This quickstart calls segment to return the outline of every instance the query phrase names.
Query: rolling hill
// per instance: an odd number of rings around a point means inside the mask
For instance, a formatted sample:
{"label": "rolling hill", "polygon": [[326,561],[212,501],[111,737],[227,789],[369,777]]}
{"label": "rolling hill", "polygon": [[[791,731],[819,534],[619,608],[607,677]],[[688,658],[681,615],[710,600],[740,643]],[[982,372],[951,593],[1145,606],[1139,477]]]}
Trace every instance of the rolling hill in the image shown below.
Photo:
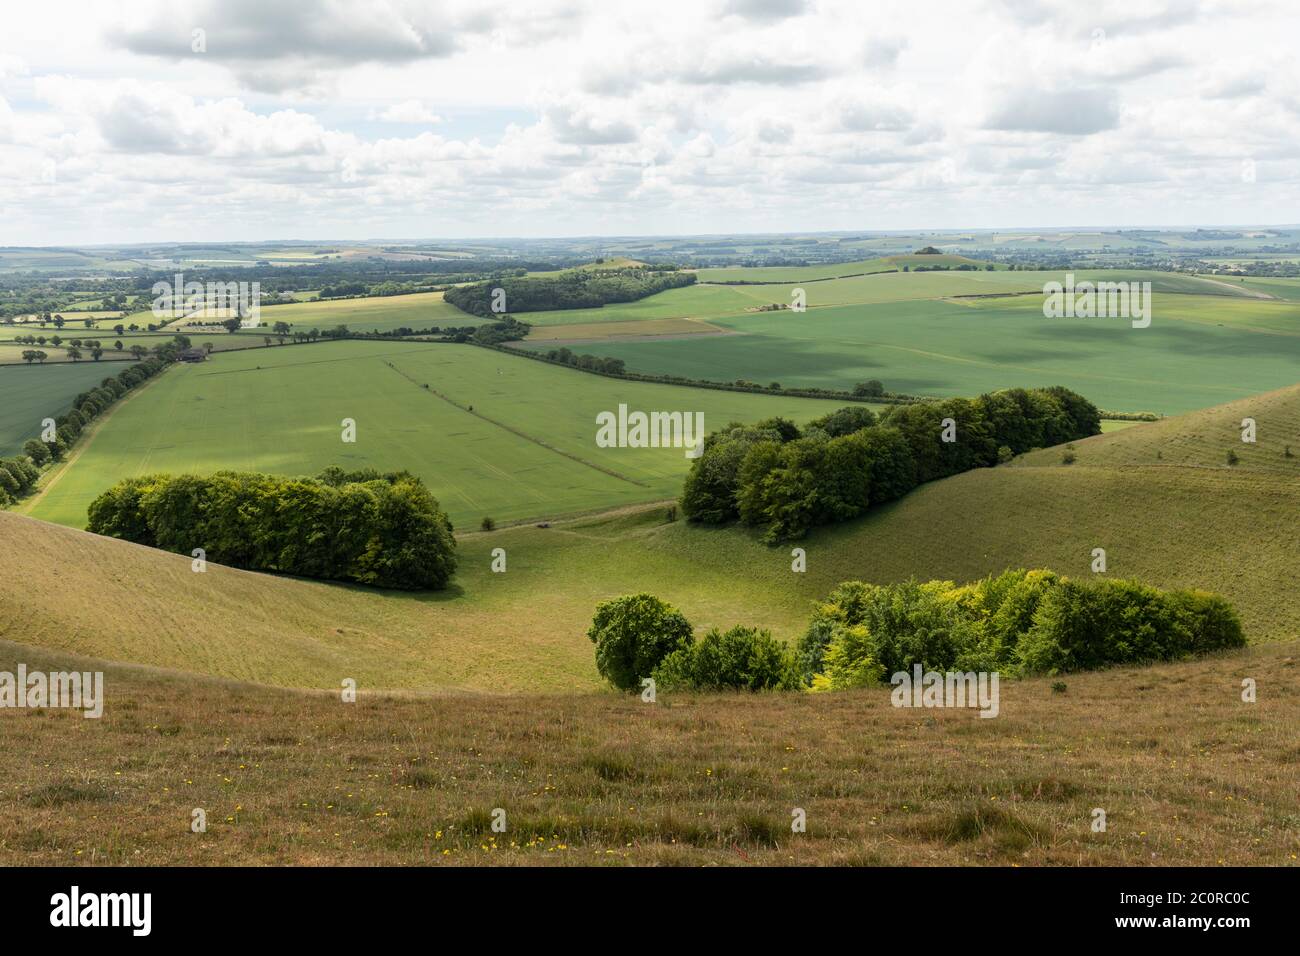
{"label": "rolling hill", "polygon": [[[188,559],[0,512],[0,580],[16,583],[0,594],[0,638],[100,657],[286,686],[332,688],[349,675],[368,687],[505,691],[574,690],[599,686],[586,629],[598,600],[647,589],[679,606],[698,629],[742,623],[766,627],[787,640],[801,634],[812,603],[844,579],[891,581],[912,577],[969,580],[1010,567],[1048,567],[1069,575],[1088,575],[1092,548],[1104,547],[1112,576],[1139,578],[1162,587],[1196,587],[1220,591],[1238,607],[1250,642],[1300,639],[1300,597],[1292,584],[1300,547],[1292,530],[1300,510],[1300,458],[1285,458],[1285,445],[1300,449],[1300,385],[1239,402],[1074,443],[1075,463],[1063,464],[1064,449],[1037,451],[1001,467],[973,471],[925,486],[853,523],[817,530],[798,545],[807,549],[808,572],[792,573],[788,548],[768,548],[747,528],[703,528],[665,520],[664,506],[638,507],[536,527],[520,527],[460,536],[460,569],[450,591],[426,595],[389,593],[267,576],[217,567],[195,575]],[[1252,412],[1259,422],[1259,443],[1243,449],[1237,425]],[[489,571],[494,548],[507,551],[507,573]],[[1229,448],[1240,457],[1237,465],[1225,464]]]}

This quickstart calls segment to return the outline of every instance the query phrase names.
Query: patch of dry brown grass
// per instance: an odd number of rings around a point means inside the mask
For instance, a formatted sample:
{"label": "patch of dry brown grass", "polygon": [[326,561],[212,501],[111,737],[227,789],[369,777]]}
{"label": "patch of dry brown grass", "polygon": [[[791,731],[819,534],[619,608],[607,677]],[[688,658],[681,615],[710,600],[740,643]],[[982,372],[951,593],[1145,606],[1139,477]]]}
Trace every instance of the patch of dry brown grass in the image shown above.
{"label": "patch of dry brown grass", "polygon": [[[816,695],[661,695],[657,704],[605,693],[541,696],[377,696],[344,705],[335,695],[288,691],[120,666],[106,667],[106,709],[100,721],[65,711],[0,710],[6,772],[0,782],[0,865],[89,864],[1115,864],[1294,865],[1300,846],[1300,743],[1300,675],[1294,643],[1268,645],[1198,662],[1070,676],[1064,693],[1047,680],[1002,683],[1001,716],[982,720],[972,711],[894,709],[885,690]],[[0,670],[96,668],[93,662],[1,643]],[[1239,682],[1248,675],[1259,682],[1259,703],[1242,703]],[[207,809],[208,833],[190,833],[191,810]],[[807,833],[791,834],[792,809],[807,811]],[[1107,810],[1107,832],[1091,833],[1091,810]],[[493,808],[506,809],[507,833],[491,832]]]}

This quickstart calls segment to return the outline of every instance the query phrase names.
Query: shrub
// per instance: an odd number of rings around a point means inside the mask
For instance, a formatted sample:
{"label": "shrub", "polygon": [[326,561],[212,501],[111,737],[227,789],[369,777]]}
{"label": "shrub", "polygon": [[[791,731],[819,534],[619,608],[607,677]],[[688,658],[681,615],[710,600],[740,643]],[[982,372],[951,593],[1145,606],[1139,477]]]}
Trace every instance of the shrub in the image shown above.
{"label": "shrub", "polygon": [[494,519],[486,515],[481,521],[480,526],[480,531],[493,531],[496,526]]}
{"label": "shrub", "polygon": [[596,647],[597,670],[618,689],[627,690],[637,688],[641,679],[649,676],[669,654],[690,643],[692,636],[692,626],[679,611],[652,595],[641,593],[617,598],[598,604],[588,635]]}
{"label": "shrub", "polygon": [[1043,596],[1029,631],[1018,643],[1017,656],[1024,672],[1053,674],[1095,669],[1122,663],[1144,663],[1175,658],[1191,651],[1191,636],[1181,628],[1170,602],[1155,588],[1133,581],[1105,579],[1090,583],[1063,580]]}
{"label": "shrub", "polygon": [[1207,592],[1182,590],[1165,592],[1132,580],[1071,581],[1046,570],[1010,570],[961,587],[942,581],[877,585],[846,581],[816,608],[808,629],[796,648],[796,662],[804,682],[822,690],[859,686],[920,664],[925,670],[996,671],[1008,674],[1063,673],[1120,664],[1161,661],[1245,645],[1239,618],[1227,600]]}
{"label": "shrub", "polygon": [[664,687],[698,690],[794,690],[802,685],[794,653],[764,630],[737,625],[724,633],[712,628],[701,640],[686,645],[668,654],[654,672],[655,683]]}

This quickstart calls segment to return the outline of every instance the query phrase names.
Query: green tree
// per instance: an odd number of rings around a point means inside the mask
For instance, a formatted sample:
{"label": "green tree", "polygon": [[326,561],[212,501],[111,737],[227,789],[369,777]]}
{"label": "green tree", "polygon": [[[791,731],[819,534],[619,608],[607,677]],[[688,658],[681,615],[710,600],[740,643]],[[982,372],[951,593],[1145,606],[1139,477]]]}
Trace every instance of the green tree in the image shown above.
{"label": "green tree", "polygon": [[641,593],[617,598],[598,604],[588,636],[596,646],[596,660],[598,671],[617,688],[627,690],[638,689],[642,678],[649,677],[666,656],[691,642],[692,628],[686,618],[674,607],[649,594]]}

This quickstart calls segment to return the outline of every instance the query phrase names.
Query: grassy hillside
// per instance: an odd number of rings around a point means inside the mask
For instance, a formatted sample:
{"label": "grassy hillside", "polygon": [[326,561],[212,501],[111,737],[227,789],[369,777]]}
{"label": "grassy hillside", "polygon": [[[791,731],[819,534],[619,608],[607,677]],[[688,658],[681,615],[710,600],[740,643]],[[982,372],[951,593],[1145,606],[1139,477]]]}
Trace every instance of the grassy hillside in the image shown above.
{"label": "grassy hillside", "polygon": [[[1145,424],[1075,443],[1076,463],[1062,464],[1062,449],[1031,454],[1007,466],[979,470],[927,485],[856,522],[818,530],[806,539],[808,572],[792,573],[788,547],[768,548],[753,531],[665,522],[663,507],[635,509],[553,524],[463,535],[455,587],[433,595],[395,594],[266,576],[210,566],[205,574],[192,573],[188,559],[0,512],[0,581],[30,583],[0,591],[0,638],[106,657],[288,686],[335,687],[347,675],[374,687],[560,690],[596,687],[598,680],[586,629],[597,601],[646,589],[680,606],[697,628],[751,623],[793,640],[805,628],[811,603],[847,578],[892,582],[910,577],[970,580],[1011,567],[1048,567],[1069,575],[1087,576],[1093,547],[1107,549],[1110,576],[1139,578],[1162,587],[1199,587],[1221,592],[1237,606],[1251,642],[1300,639],[1300,597],[1292,583],[1299,550],[1291,529],[1300,510],[1300,459],[1281,459],[1283,434],[1300,423],[1299,386],[1230,407],[1155,424]],[[1231,468],[1219,463],[1239,437],[1227,427],[1246,407],[1257,412],[1261,443]],[[507,573],[489,571],[494,548],[507,551]]]}
{"label": "grassy hillside", "polygon": [[[1000,717],[984,721],[968,711],[895,709],[883,689],[820,695],[661,695],[655,706],[615,695],[362,697],[351,705],[332,695],[280,691],[123,667],[107,668],[105,714],[97,721],[63,710],[0,712],[0,742],[10,762],[0,793],[0,865],[315,864],[508,864],[1175,865],[1295,865],[1300,846],[1294,775],[1300,684],[1294,646],[1273,645],[1191,663],[1072,676],[1064,693],[1053,692],[1047,679],[1002,684]],[[0,669],[99,669],[98,663],[0,642]],[[1258,679],[1259,702],[1240,702],[1241,678]],[[195,807],[207,810],[207,833],[189,832]],[[791,834],[792,809],[806,811],[807,833]],[[493,809],[506,810],[506,833],[489,831]],[[1107,812],[1106,833],[1089,829],[1095,806]]]}
{"label": "grassy hillside", "polygon": [[[223,468],[312,475],[331,465],[410,470],[424,478],[459,527],[476,527],[485,515],[501,520],[548,517],[674,496],[689,465],[682,448],[597,448],[596,415],[626,402],[630,409],[703,412],[706,429],[780,414],[803,422],[838,407],[831,402],[617,381],[471,346],[404,342],[341,341],[217,355],[200,365],[172,368],[131,405],[114,411],[72,466],[54,476],[24,509],[36,517],[82,527],[91,500],[120,478],[157,471],[209,473]],[[340,424],[345,417],[357,422],[357,442],[343,444]]]}

